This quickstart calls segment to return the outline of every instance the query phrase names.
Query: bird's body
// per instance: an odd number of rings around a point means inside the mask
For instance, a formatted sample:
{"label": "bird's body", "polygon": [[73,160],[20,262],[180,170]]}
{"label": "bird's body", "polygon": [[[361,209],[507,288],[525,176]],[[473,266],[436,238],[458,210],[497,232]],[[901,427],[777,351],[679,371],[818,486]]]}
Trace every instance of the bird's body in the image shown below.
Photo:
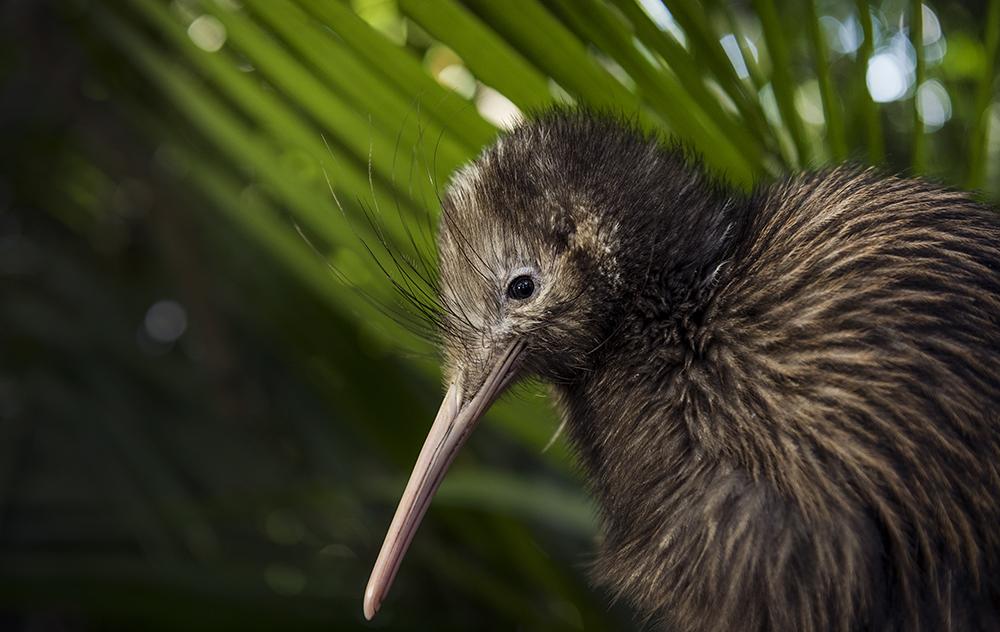
{"label": "bird's body", "polygon": [[439,249],[445,349],[454,410],[486,406],[513,379],[530,374],[551,382],[603,517],[604,535],[595,578],[668,630],[994,630],[1000,622],[1000,216],[966,197],[925,183],[850,168],[800,176],[744,196],[713,183],[680,151],[604,117],[561,110],[530,121],[499,141],[453,181],[445,201]]}
{"label": "bird's body", "polygon": [[590,373],[556,389],[603,511],[605,538],[596,577],[648,614],[665,618],[671,630],[1000,630],[1000,476],[1000,226],[995,215],[962,197],[912,180],[884,179],[871,173],[847,170],[792,179],[733,206],[732,244],[697,268],[695,284],[671,287],[672,273],[651,273],[628,302],[613,344],[603,345]]}

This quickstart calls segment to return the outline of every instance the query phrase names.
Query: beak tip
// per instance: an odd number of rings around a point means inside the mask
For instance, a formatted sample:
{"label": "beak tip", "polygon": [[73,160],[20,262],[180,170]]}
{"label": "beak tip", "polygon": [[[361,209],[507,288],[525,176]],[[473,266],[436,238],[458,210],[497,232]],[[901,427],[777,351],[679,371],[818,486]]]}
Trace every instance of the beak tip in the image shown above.
{"label": "beak tip", "polygon": [[368,586],[365,593],[363,605],[363,608],[365,619],[371,621],[377,613],[380,605],[380,601],[376,596],[372,586]]}

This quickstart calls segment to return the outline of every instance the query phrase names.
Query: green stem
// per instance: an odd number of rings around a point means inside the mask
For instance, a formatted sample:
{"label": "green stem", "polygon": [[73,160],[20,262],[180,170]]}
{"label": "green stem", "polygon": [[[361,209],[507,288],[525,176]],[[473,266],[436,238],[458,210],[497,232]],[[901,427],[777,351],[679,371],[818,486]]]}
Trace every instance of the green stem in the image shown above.
{"label": "green stem", "polygon": [[867,135],[868,152],[871,163],[878,164],[884,160],[884,141],[882,135],[880,113],[877,105],[872,98],[867,86],[867,75],[868,65],[873,55],[874,47],[874,36],[870,8],[867,0],[857,0],[858,18],[862,26],[864,39],[858,52],[857,66],[861,104]]}
{"label": "green stem", "polygon": [[739,48],[745,64],[747,68],[750,80],[757,94],[767,85],[767,79],[760,67],[760,65],[751,51],[747,43],[747,38],[729,4],[723,3],[721,9],[726,20],[727,26],[736,39]]}
{"label": "green stem", "polygon": [[[736,39],[743,59],[748,71],[750,81],[757,99],[758,107],[760,102],[759,95],[767,84],[768,80],[748,44],[748,38],[745,34],[729,3],[720,3],[718,10],[722,11],[729,29]],[[787,170],[795,164],[795,157],[792,153],[792,148],[786,143],[780,141],[778,133],[762,114],[763,125],[767,131],[767,147],[777,153],[775,157],[780,159],[780,165],[775,165],[782,170]]]}
{"label": "green stem", "polygon": [[915,52],[915,78],[913,102],[913,132],[912,165],[914,172],[920,173],[926,170],[926,137],[924,124],[919,112],[919,96],[920,90],[925,80],[925,60],[923,39],[922,0],[911,0],[911,21],[910,30],[911,42]]}
{"label": "green stem", "polygon": [[840,110],[834,94],[826,46],[815,6],[814,0],[806,0],[805,4],[807,12],[807,23],[810,39],[813,47],[814,57],[826,124],[826,134],[834,160],[841,162],[847,157],[847,145]]}
{"label": "green stem", "polygon": [[989,108],[995,84],[1000,54],[1000,0],[991,0],[987,17],[985,38],[986,64],[977,86],[971,133],[969,139],[969,159],[966,186],[971,189],[981,188],[985,181],[986,172],[987,142],[990,131]]}
{"label": "green stem", "polygon": [[[766,137],[754,135],[750,121],[736,121],[720,104],[717,96],[711,93],[705,84],[702,73],[691,54],[672,38],[659,29],[633,0],[612,0],[629,22],[636,36],[647,46],[661,56],[678,82],[673,95],[666,95],[666,100],[677,101],[680,106],[699,110],[696,114],[707,118],[713,128],[717,128],[724,137],[724,143],[737,149],[750,163],[751,170],[760,170],[762,162],[761,150],[765,145]],[[592,0],[588,2],[575,1],[571,7],[588,7],[592,13],[590,24],[601,26],[597,31],[611,35],[618,31],[610,10],[603,3]],[[654,81],[639,83],[640,88],[645,84],[661,83],[668,79],[666,72],[658,72],[659,78],[653,77]],[[623,65],[628,58],[622,53],[615,56]],[[628,35],[619,33],[619,45],[626,43],[621,39]],[[634,77],[639,77],[625,66]],[[716,149],[720,144],[715,140]]]}
{"label": "green stem", "polygon": [[808,165],[811,159],[811,153],[806,142],[801,122],[794,104],[794,84],[789,71],[790,59],[782,25],[779,21],[773,0],[754,0],[753,4],[761,21],[765,39],[772,63],[772,83],[779,111],[796,148],[799,165]]}
{"label": "green stem", "polygon": [[743,118],[758,137],[765,139],[768,134],[767,122],[756,95],[748,95],[731,62],[719,42],[718,38],[709,21],[703,3],[692,0],[661,0],[680,25],[688,39],[689,48],[698,60],[699,65],[706,65],[719,86],[728,94]]}

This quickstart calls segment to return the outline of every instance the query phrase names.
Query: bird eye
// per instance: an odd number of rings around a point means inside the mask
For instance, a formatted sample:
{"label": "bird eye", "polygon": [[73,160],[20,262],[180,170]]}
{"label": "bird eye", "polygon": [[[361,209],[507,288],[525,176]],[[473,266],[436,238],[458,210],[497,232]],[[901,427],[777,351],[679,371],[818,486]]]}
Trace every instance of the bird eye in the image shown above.
{"label": "bird eye", "polygon": [[518,300],[525,300],[529,298],[534,294],[535,286],[533,279],[527,275],[522,275],[513,279],[508,286],[507,290],[507,294],[511,299]]}

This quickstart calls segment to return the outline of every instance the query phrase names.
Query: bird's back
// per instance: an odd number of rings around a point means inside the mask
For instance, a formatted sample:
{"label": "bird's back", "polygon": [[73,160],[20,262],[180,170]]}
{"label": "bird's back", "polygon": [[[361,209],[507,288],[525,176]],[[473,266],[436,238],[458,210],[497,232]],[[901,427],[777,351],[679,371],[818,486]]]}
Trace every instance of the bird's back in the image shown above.
{"label": "bird's back", "polygon": [[819,508],[842,507],[845,514],[862,512],[877,534],[882,570],[876,575],[887,587],[867,586],[872,594],[882,594],[888,621],[919,623],[926,629],[998,626],[996,580],[1000,555],[1000,284],[1000,215],[960,194],[917,180],[880,177],[878,173],[846,170],[803,176],[770,188],[755,199],[744,247],[734,258],[730,286],[719,289],[720,317],[744,353],[727,364],[751,386],[741,398],[749,404],[733,413],[770,418],[771,432],[742,456],[762,465],[760,473],[793,498],[807,517]]}

